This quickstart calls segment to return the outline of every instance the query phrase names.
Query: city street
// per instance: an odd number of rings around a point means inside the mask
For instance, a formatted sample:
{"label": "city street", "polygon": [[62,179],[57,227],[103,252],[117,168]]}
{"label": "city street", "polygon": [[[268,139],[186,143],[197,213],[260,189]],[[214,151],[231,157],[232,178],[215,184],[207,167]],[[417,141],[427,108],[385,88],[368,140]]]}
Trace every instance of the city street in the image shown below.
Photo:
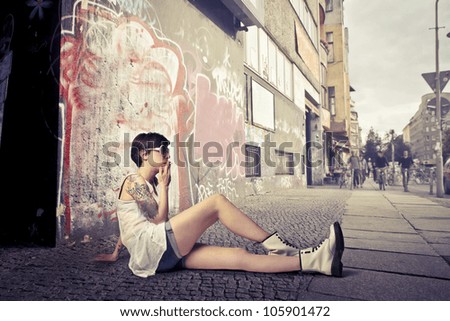
{"label": "city street", "polygon": [[[436,200],[435,196],[425,195],[424,186],[411,186],[411,193],[405,193],[400,186],[390,186],[383,192],[378,190],[370,178],[361,189],[340,189],[335,185],[328,185],[305,189],[294,189],[248,197],[237,205],[261,225],[270,231],[277,230],[291,242],[302,247],[314,245],[327,236],[329,225],[336,220],[341,221],[346,241],[346,249],[343,256],[344,274],[342,278],[298,273],[265,274],[236,271],[220,271],[186,270],[161,274],[145,279],[134,276],[127,267],[128,252],[122,252],[119,260],[113,264],[92,262],[93,257],[98,253],[112,250],[116,236],[84,243],[79,240],[68,240],[60,243],[54,248],[21,248],[13,247],[0,249],[0,300],[90,300],[294,300],[323,301],[378,300],[408,300],[433,301],[450,300],[450,200],[447,194],[445,199]],[[253,252],[262,253],[262,247],[230,234],[219,224],[215,224],[204,236],[201,241],[213,244],[244,247]]]}
{"label": "city street", "polygon": [[[143,0],[32,0],[0,2],[0,181],[4,182],[3,204],[22,197],[13,211],[4,210],[0,227],[0,317],[6,320],[114,319],[139,316],[169,319],[176,317],[234,317],[238,319],[313,316],[337,317],[346,321],[373,319],[439,320],[446,317],[450,295],[450,196],[442,193],[448,190],[450,163],[450,1],[368,1],[320,0],[177,0],[165,1]],[[259,271],[294,271],[287,273],[258,273],[239,270],[181,269],[154,275],[155,267],[182,265],[177,258],[164,259],[177,253],[174,241],[190,267],[221,267]],[[368,172],[391,184],[381,189],[371,176],[360,186],[347,186]],[[230,200],[268,233],[261,231],[222,197],[206,198],[219,194]],[[265,255],[294,244],[290,258]],[[208,226],[199,243],[249,251],[196,247],[193,243]],[[326,248],[332,226],[337,237],[333,251]],[[436,178],[445,181],[445,187],[418,183]],[[402,174],[410,173],[409,192],[401,186]],[[174,215],[180,215],[172,221],[173,233],[162,225]],[[238,234],[250,237],[253,241],[231,233],[218,219]],[[341,234],[335,222],[339,222],[344,236],[344,253]],[[227,314],[213,314],[225,306]]]}

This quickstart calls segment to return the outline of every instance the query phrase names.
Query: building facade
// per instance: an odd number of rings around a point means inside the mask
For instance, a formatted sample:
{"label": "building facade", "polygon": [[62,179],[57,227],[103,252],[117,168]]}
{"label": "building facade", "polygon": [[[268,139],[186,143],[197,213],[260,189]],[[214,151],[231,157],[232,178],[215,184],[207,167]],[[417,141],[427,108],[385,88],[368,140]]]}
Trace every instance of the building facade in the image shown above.
{"label": "building facade", "polygon": [[350,125],[350,135],[349,139],[350,145],[350,151],[355,153],[356,155],[360,155],[362,146],[361,128],[359,124],[358,116],[358,112],[356,110],[354,106],[354,103],[352,102],[351,112]]}
{"label": "building facade", "polygon": [[[315,184],[321,184],[323,167],[322,150],[316,147],[321,144],[322,132],[320,113],[320,65],[318,32],[319,20],[319,1],[289,0],[291,1],[266,1],[264,23],[262,27],[252,26],[245,35],[246,55],[244,64],[248,90],[246,127],[248,148],[256,152],[261,160],[261,167],[251,179],[247,180],[248,192],[270,186],[276,187],[303,186]],[[267,150],[267,141],[273,142],[274,149]]]}
{"label": "building facade", "polygon": [[174,214],[218,192],[233,200],[255,193],[265,193],[276,189],[298,187],[322,183],[323,169],[321,91],[325,86],[320,54],[321,49],[319,28],[324,18],[324,2],[315,0],[295,0],[271,1],[256,0],[164,1],[80,1],[64,1],[62,6],[60,123],[63,130],[63,141],[61,145],[59,212],[64,220],[64,231],[69,234],[79,230],[110,230],[115,228],[115,197],[123,176],[136,168],[128,157],[131,140],[137,133],[152,131],[160,132],[172,142],[172,191],[170,195],[170,206]]}
{"label": "building facade", "polygon": [[[332,142],[333,154],[335,158],[339,155],[343,158],[347,158],[350,151],[351,102],[351,98],[350,93],[352,89],[350,85],[348,63],[348,31],[344,24],[344,0],[325,0],[325,6],[326,12],[324,26],[325,38],[328,50],[327,65],[327,86],[328,108],[330,112],[331,122],[330,130],[328,132],[328,140]],[[335,160],[331,159],[330,163]]]}
{"label": "building facade", "polygon": [[[421,102],[417,111],[403,131],[404,135],[405,143],[408,142],[411,148],[413,158],[417,159],[422,165],[436,165],[436,151],[438,139],[437,122],[435,110],[435,93],[431,93],[422,96]],[[443,112],[443,116],[441,120],[442,124],[442,128],[449,128],[450,124],[450,115],[448,111],[449,109],[450,93],[441,93],[441,105]]]}
{"label": "building facade", "polygon": [[411,144],[411,138],[410,133],[411,133],[410,129],[411,127],[411,123],[409,123],[402,129],[403,140],[405,144]]}

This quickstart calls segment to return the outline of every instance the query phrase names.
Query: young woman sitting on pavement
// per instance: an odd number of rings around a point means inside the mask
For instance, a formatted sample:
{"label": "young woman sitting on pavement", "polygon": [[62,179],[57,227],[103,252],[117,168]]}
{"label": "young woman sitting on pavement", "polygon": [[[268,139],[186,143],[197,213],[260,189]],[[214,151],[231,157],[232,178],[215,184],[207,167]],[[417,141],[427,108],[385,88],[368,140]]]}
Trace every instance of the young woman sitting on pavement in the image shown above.
{"label": "young woman sitting on pavement", "polygon": [[[330,226],[330,236],[317,246],[305,249],[299,249],[287,242],[276,232],[271,234],[263,229],[221,194],[214,195],[170,218],[168,216],[168,191],[171,180],[168,141],[165,137],[157,133],[150,132],[138,134],[132,142],[131,157],[138,167],[136,172],[125,177],[118,196],[117,212],[119,224],[120,236],[113,252],[109,254],[101,254],[96,257],[97,261],[115,262],[118,258],[120,249],[125,246],[130,254],[129,267],[134,274],[141,277],[147,277],[159,272],[171,271],[183,268],[188,269],[239,270],[270,273],[297,271],[308,272],[341,277],[343,266],[341,260],[344,249],[344,239],[340,224],[336,222]],[[230,248],[196,243],[202,234],[218,220],[229,230],[244,238],[261,244],[267,251],[269,255],[254,254],[240,248]]]}

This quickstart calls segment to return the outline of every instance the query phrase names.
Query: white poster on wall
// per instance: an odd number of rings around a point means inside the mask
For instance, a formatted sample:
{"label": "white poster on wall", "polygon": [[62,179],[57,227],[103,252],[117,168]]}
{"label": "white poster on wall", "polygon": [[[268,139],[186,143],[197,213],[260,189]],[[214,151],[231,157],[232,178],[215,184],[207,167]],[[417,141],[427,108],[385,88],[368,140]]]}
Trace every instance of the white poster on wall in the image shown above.
{"label": "white poster on wall", "polygon": [[268,129],[273,130],[275,129],[275,124],[274,119],[275,115],[274,104],[274,96],[271,92],[260,85],[256,81],[252,80],[252,109],[253,123],[254,123]]}

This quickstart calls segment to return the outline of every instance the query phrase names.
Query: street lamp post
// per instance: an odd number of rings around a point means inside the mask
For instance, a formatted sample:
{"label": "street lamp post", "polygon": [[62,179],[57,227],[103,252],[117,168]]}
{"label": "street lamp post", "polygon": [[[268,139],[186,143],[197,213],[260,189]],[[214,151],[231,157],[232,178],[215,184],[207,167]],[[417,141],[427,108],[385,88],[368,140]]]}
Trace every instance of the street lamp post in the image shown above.
{"label": "street lamp post", "polygon": [[443,172],[442,141],[442,132],[441,109],[441,92],[439,62],[439,37],[438,14],[438,4],[439,0],[436,0],[435,11],[435,42],[436,64],[436,84],[435,88],[436,94],[436,117],[438,138],[436,146],[436,178],[436,195],[439,199],[443,197]]}
{"label": "street lamp post", "polygon": [[390,140],[391,144],[391,148],[392,164],[392,180],[394,186],[396,182],[395,181],[396,176],[395,169],[395,151],[394,138],[395,132],[392,128],[389,132],[389,133],[391,136]]}

